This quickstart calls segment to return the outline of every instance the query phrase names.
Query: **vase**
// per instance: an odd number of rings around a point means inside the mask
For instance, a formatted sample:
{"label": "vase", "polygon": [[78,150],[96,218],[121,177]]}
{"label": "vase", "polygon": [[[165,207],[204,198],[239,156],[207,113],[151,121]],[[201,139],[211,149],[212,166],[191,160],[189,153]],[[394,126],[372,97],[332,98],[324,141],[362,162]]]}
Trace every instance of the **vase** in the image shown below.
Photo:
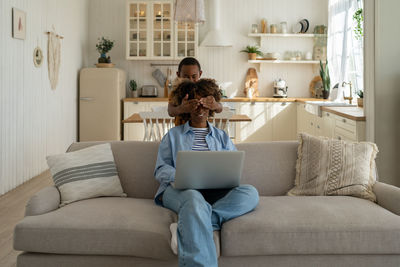
{"label": "vase", "polygon": [[107,60],[106,53],[102,53],[100,57],[98,59],[98,63],[107,63]]}
{"label": "vase", "polygon": [[132,98],[137,98],[138,97],[138,93],[136,89],[135,91],[131,91],[132,93]]}
{"label": "vase", "polygon": [[358,97],[357,102],[358,107],[363,107],[363,98],[359,98]]}
{"label": "vase", "polygon": [[328,99],[329,97],[330,91],[326,90],[322,90],[322,93],[323,99]]}

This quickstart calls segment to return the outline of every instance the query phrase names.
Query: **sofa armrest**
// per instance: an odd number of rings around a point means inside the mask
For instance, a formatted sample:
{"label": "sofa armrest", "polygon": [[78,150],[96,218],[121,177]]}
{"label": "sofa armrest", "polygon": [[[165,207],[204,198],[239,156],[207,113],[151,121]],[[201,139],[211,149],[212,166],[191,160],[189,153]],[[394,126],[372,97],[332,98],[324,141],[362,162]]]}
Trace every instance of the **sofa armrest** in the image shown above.
{"label": "sofa armrest", "polygon": [[54,210],[59,208],[60,200],[60,194],[58,190],[55,186],[50,186],[44,188],[31,197],[26,206],[25,212],[25,216],[29,216],[40,215]]}
{"label": "sofa armrest", "polygon": [[374,186],[373,187],[373,192],[375,193],[377,200],[378,205],[398,215],[400,215],[400,188],[387,184],[380,182],[376,182]]}

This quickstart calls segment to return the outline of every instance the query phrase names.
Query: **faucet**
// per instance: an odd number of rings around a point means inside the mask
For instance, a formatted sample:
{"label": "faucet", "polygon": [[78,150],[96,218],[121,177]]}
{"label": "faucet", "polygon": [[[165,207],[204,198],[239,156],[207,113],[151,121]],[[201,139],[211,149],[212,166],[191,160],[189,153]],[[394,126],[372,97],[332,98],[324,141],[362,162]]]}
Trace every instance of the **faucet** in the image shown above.
{"label": "faucet", "polygon": [[344,85],[349,85],[350,89],[350,96],[348,97],[346,97],[344,92],[343,91],[343,96],[345,100],[349,100],[349,104],[352,104],[352,98],[353,100],[352,93],[352,82],[350,81],[348,82],[344,82],[342,83],[342,87],[346,86]]}

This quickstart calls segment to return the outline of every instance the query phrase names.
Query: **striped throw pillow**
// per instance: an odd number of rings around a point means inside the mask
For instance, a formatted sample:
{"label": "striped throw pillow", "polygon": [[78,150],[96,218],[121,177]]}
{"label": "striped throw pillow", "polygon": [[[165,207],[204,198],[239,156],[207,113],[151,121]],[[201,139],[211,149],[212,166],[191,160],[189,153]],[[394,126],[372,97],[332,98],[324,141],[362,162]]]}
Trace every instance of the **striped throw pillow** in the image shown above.
{"label": "striped throw pillow", "polygon": [[61,200],[60,207],[75,201],[103,196],[114,196],[123,197],[127,195],[124,193],[119,179],[110,144],[105,144],[97,145],[77,151],[47,157],[47,162],[49,166],[55,185],[60,191]]}

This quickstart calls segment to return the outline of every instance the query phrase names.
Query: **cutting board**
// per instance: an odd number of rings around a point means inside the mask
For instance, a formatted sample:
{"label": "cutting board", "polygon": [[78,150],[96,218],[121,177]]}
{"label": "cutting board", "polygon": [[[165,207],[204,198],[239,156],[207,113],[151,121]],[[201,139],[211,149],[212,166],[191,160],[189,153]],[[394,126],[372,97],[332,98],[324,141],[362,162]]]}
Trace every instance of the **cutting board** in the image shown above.
{"label": "cutting board", "polygon": [[245,96],[249,96],[248,95],[247,93],[250,88],[254,88],[253,89],[252,97],[256,97],[259,96],[258,85],[258,79],[257,72],[255,68],[249,68],[246,75],[246,78],[244,92]]}

